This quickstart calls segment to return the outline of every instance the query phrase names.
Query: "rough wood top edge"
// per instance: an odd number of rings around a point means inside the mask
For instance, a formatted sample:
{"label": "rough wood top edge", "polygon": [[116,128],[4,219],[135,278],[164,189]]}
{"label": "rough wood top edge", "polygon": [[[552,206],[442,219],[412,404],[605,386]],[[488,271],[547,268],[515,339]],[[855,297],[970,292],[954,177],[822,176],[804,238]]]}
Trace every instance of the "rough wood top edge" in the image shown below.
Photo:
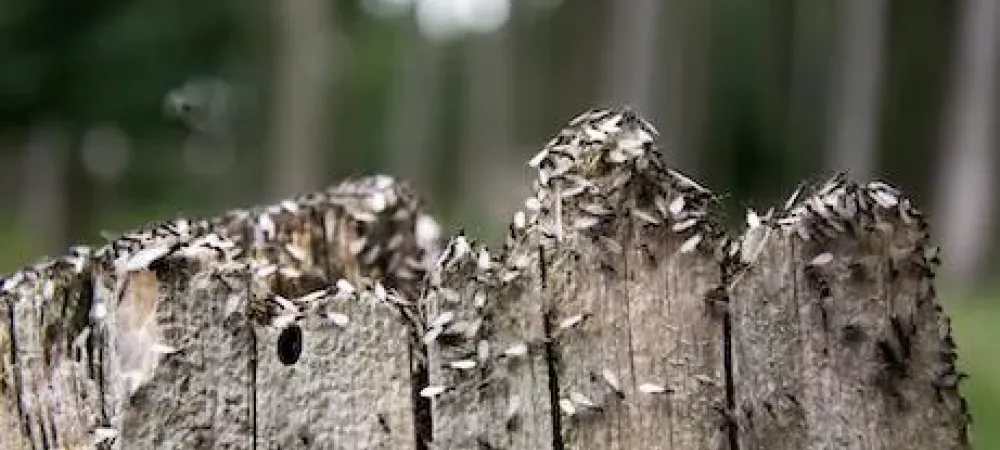
{"label": "rough wood top edge", "polygon": [[[325,305],[348,300],[388,306],[377,311],[404,315],[403,328],[412,328],[412,301],[419,281],[437,252],[439,225],[426,211],[422,201],[404,184],[383,175],[351,179],[321,192],[267,206],[230,211],[213,219],[178,219],[150,223],[96,248],[81,246],[72,248],[69,255],[45,260],[0,279],[0,296],[11,309],[42,310],[63,296],[59,289],[80,283],[89,293],[83,308],[83,321],[68,331],[74,343],[113,329],[121,306],[134,310],[132,297],[155,298],[160,280],[151,285],[136,280],[171,276],[170,266],[209,276],[201,281],[215,283],[217,292],[238,291],[243,295],[222,295],[226,317],[241,313],[255,319],[259,325],[280,329],[310,316],[338,325],[346,318]],[[88,431],[94,446],[117,437],[117,406],[150,380],[152,369],[115,371],[114,357],[97,379],[110,375],[116,379],[99,381],[105,388],[101,393],[101,409],[111,413]],[[155,338],[144,347],[157,360],[178,350]],[[300,228],[307,222],[311,228],[328,226],[317,234]],[[45,330],[27,329],[32,341]],[[14,390],[32,389],[29,385],[15,382]],[[139,285],[154,286],[142,293],[136,290]],[[41,336],[42,352],[50,346]],[[112,330],[111,338],[122,334]],[[237,278],[219,276],[224,272]],[[327,254],[335,249],[341,253]]]}
{"label": "rough wood top edge", "polygon": [[[709,251],[720,266],[726,284],[706,296],[705,303],[727,315],[728,293],[753,263],[768,233],[778,228],[815,241],[846,236],[856,238],[867,231],[843,223],[857,219],[860,226],[879,226],[875,218],[890,221],[916,235],[917,265],[933,299],[933,270],[937,263],[937,248],[932,246],[923,215],[901,191],[879,180],[859,185],[842,174],[809,189],[800,186],[782,207],[762,215],[748,210],[746,227],[741,230],[723,230],[715,219],[717,198],[708,190],[686,176],[663,166],[655,144],[656,130],[629,108],[591,110],[576,117],[527,163],[538,172],[532,186],[534,195],[525,200],[525,208],[514,213],[503,248],[495,254],[463,234],[451,239],[430,278],[430,286],[456,297],[446,280],[450,278],[499,286],[527,286],[519,279],[538,276],[538,268],[545,265],[541,258],[556,251],[564,241],[585,237],[608,252],[621,251],[621,244],[607,238],[606,227],[621,223],[623,213],[638,222],[654,227],[666,224],[675,232],[691,230],[681,246],[681,252]],[[945,363],[938,382],[958,398],[957,382],[963,377],[955,370],[955,349],[945,314],[940,313]],[[432,386],[434,395],[446,392],[449,386]],[[592,202],[565,201],[577,197],[597,198]],[[473,295],[472,301],[480,307],[488,300]],[[822,264],[826,254],[821,252],[811,264]],[[440,318],[438,310],[427,316],[428,323]],[[582,404],[565,407],[563,413],[587,406]],[[627,184],[631,187],[627,195],[618,195]],[[856,205],[852,208],[843,199],[850,198]],[[731,403],[723,416],[733,413]],[[526,341],[514,348],[530,347]],[[968,419],[959,421],[964,430]],[[430,327],[424,333],[436,333]]]}
{"label": "rough wood top edge", "polygon": [[[844,382],[855,383],[872,402],[881,400],[891,405],[881,415],[892,415],[900,422],[882,426],[881,436],[874,440],[904,448],[929,445],[939,448],[969,448],[968,428],[971,422],[966,402],[959,391],[959,382],[966,376],[957,369],[957,352],[948,318],[937,299],[934,284],[935,270],[940,263],[938,247],[934,245],[922,212],[904,192],[881,181],[859,183],[849,179],[845,173],[838,173],[824,182],[797,189],[784,205],[760,215],[748,209],[746,227],[731,260],[730,295],[739,296],[740,310],[772,307],[788,299],[760,298],[742,284],[750,283],[758,289],[766,276],[757,260],[761,255],[770,261],[776,251],[791,267],[784,268],[802,280],[782,283],[796,290],[788,307],[801,308],[795,317],[809,324],[808,311],[819,312],[818,330],[802,329],[783,337],[789,341],[808,340],[814,347],[825,341],[835,350],[799,350],[816,353],[824,367],[855,368]],[[843,349],[858,359],[846,363],[827,361],[827,353]],[[812,376],[831,376],[819,368],[801,367]],[[809,439],[832,439],[836,433],[821,436],[811,429]],[[750,366],[761,363],[759,354],[748,356]],[[844,326],[831,331],[825,328],[830,321]],[[769,373],[772,366],[767,370],[750,367],[749,372]],[[793,383],[816,383],[807,376]],[[915,416],[906,414],[914,409],[921,411]],[[858,290],[867,283],[872,291]],[[866,316],[859,311],[880,311]],[[871,346],[874,350],[849,350]],[[908,436],[920,442],[906,441]],[[747,334],[761,333],[760,328]],[[763,336],[750,336],[759,341]],[[770,280],[764,284],[778,285]],[[775,292],[768,295],[787,295]]]}
{"label": "rough wood top edge", "polygon": [[[781,229],[797,233],[805,240],[856,233],[831,217],[850,218],[866,213],[839,203],[846,196],[855,196],[876,210],[892,213],[893,220],[916,231],[930,280],[936,258],[921,214],[900,191],[880,181],[859,185],[840,175],[813,189],[805,198],[801,187],[783,207],[762,216],[749,211],[745,230],[723,230],[715,221],[716,197],[707,189],[678,172],[665,167],[655,145],[656,130],[629,108],[591,110],[574,118],[528,164],[539,171],[523,211],[515,211],[504,247],[495,253],[463,235],[454,236],[439,254],[436,249],[439,227],[428,215],[411,216],[418,243],[430,257],[407,267],[430,270],[424,281],[420,272],[404,277],[416,282],[421,293],[410,318],[415,330],[429,343],[457,322],[454,314],[444,319],[435,297],[456,295],[449,286],[471,287],[473,307],[487,301],[474,294],[479,291],[505,292],[524,288],[540,280],[544,286],[545,255],[554,253],[568,240],[585,238],[609,252],[621,251],[621,244],[605,238],[599,228],[622,223],[623,219],[656,227],[663,226],[686,237],[679,247],[681,253],[702,253],[713,256],[730,288],[737,283],[771,231]],[[145,250],[144,258],[154,257],[181,227],[206,237],[235,223],[253,223],[252,228],[264,236],[225,232],[222,237],[241,244],[234,247],[245,249],[267,236],[267,230],[274,228],[272,216],[332,202],[362,222],[371,220],[372,210],[381,210],[391,201],[385,192],[389,178],[380,176],[266,207],[247,210],[235,210],[211,220],[156,223],[95,250],[75,247],[69,256],[47,261],[3,278],[0,292],[13,292],[26,281],[45,281],[38,274],[53,264],[63,264],[80,274],[95,262],[142,265],[135,259]],[[360,289],[379,301],[391,300],[394,291],[377,282],[360,277],[355,283],[337,284],[330,294],[334,296],[357,293],[356,283],[367,287]],[[954,345],[946,324],[943,336],[952,370],[942,374],[942,383],[957,393],[958,373],[954,371]],[[433,399],[452,387],[432,385],[424,387],[420,395]],[[726,311],[725,296],[708,296],[706,302]],[[521,342],[501,351],[519,353],[522,346],[529,350],[533,342]],[[566,201],[577,196],[601,199],[590,203]],[[270,313],[271,320],[289,320],[288,315]],[[443,363],[467,365],[465,360],[451,360]],[[411,192],[393,194],[406,199]],[[44,282],[32,288],[45,290]]]}
{"label": "rough wood top edge", "polygon": [[[225,253],[220,260],[259,260],[260,256],[251,251],[253,247],[265,244],[276,235],[276,218],[283,214],[296,214],[306,209],[324,210],[335,209],[356,222],[390,226],[409,223],[422,259],[401,266],[396,274],[374,274],[379,278],[397,278],[414,284],[421,279],[425,268],[439,251],[440,225],[426,210],[424,202],[408,184],[384,175],[350,178],[323,191],[308,194],[269,205],[235,209],[210,218],[182,218],[152,221],[112,239],[108,243],[97,246],[80,245],[71,247],[67,255],[44,259],[12,273],[0,276],[0,292],[15,294],[20,287],[42,282],[57,274],[72,274],[87,277],[96,265],[104,265],[106,269],[136,270],[185,246],[196,252]],[[387,235],[379,248],[382,253],[367,255],[352,255],[366,258],[372,263],[394,250],[393,235]],[[285,249],[293,254],[295,249]]]}

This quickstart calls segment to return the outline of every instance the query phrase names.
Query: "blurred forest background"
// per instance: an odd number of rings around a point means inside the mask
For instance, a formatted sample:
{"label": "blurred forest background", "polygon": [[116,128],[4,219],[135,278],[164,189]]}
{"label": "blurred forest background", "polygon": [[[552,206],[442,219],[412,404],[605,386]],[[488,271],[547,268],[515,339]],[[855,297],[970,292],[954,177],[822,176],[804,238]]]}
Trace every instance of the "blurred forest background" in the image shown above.
{"label": "blurred forest background", "polygon": [[998,153],[997,142],[1000,57],[1000,2],[993,0],[275,0],[166,0],[124,1],[0,0],[0,271],[9,271],[72,244],[101,242],[101,230],[122,231],[153,219],[217,212],[228,207],[264,203],[322,187],[348,175],[384,172],[414,181],[449,227],[497,239],[528,190],[527,159],[573,115],[595,106],[629,104],[658,126],[668,163],[726,195],[725,206],[736,222],[747,205],[763,210],[787,196],[801,179],[817,180],[843,169],[857,179],[882,178],[910,193],[929,214],[943,248],[942,299],[955,319],[962,368],[972,376],[964,386],[976,420],[973,432],[979,448],[1000,448],[1000,333]]}

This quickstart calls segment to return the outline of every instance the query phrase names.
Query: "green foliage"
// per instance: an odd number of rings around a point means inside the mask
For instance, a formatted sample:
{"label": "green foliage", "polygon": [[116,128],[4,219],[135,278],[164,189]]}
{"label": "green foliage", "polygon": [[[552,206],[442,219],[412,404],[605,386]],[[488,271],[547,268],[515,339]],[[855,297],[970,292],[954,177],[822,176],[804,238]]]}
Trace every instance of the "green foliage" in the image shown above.
{"label": "green foliage", "polygon": [[379,153],[370,150],[384,146],[385,133],[355,133],[350,130],[379,130],[384,129],[393,77],[401,75],[393,66],[401,59],[399,53],[406,49],[399,44],[400,26],[370,19],[361,21],[356,27],[356,37],[349,48],[338,48],[342,53],[334,56],[339,83],[335,88],[334,113],[335,132],[340,136],[338,148],[332,152],[337,158],[336,164],[330,164],[338,176],[374,171],[384,166]]}
{"label": "green foliage", "polygon": [[1000,448],[1000,428],[995,427],[1000,421],[1000,358],[996,357],[998,351],[996,346],[1000,341],[1000,296],[1000,289],[996,289],[989,295],[969,301],[954,302],[947,308],[953,319],[953,331],[958,347],[960,368],[970,376],[961,384],[961,391],[968,401],[973,417],[972,435],[975,448],[986,449]]}
{"label": "green foliage", "polygon": [[37,249],[32,247],[26,237],[27,235],[21,227],[9,222],[0,222],[0,256],[0,274],[6,274],[15,271],[19,269],[29,262],[37,260],[41,255],[37,255]]}

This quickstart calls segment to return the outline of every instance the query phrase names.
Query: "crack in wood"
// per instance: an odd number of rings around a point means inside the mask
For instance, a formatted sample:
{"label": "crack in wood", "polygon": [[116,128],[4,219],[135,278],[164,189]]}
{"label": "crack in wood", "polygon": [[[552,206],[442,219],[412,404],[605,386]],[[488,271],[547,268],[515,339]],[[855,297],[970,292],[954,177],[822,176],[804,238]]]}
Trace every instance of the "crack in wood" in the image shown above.
{"label": "crack in wood", "polygon": [[[909,435],[922,435],[927,445],[954,450],[967,446],[966,404],[959,394],[952,337],[939,335],[930,269],[913,260],[892,261],[897,243],[921,257],[924,235],[898,207],[904,201],[885,186],[847,187],[848,197],[867,189],[881,209],[856,213],[862,225],[891,212],[895,235],[883,234],[877,251],[858,245],[874,230],[849,223],[839,232],[830,214],[855,214],[837,198],[809,200],[798,229],[778,227],[787,217],[748,215],[750,225],[774,227],[746,263],[740,241],[718,233],[708,190],[660,165],[633,112],[593,111],[563,132],[533,162],[557,188],[537,191],[519,211],[500,257],[463,236],[440,278],[417,299],[387,296],[398,280],[417,292],[426,262],[413,252],[414,230],[394,230],[399,223],[416,228],[410,210],[388,212],[386,194],[366,190],[387,180],[378,177],[340,189],[326,211],[303,199],[232,215],[211,224],[218,229],[233,226],[244,255],[223,252],[163,286],[162,325],[168,338],[158,350],[168,355],[135,399],[121,392],[115,360],[119,334],[113,325],[97,324],[85,340],[87,377],[96,382],[97,415],[64,427],[61,408],[95,390],[65,382],[60,358],[83,364],[77,351],[60,352],[58,346],[76,341],[51,327],[75,328],[67,301],[94,302],[107,293],[81,286],[62,300],[62,318],[35,306],[40,286],[3,296],[8,308],[12,394],[20,427],[13,433],[36,450],[63,445],[78,435],[92,438],[91,420],[122,434],[115,445],[141,449],[168,444],[223,447],[223,432],[237,448],[311,447],[540,449],[599,448],[829,448],[831,442],[868,438],[872,448],[907,448]],[[256,281],[270,283],[261,296],[296,315],[339,286],[341,277],[351,290],[365,289],[382,302],[330,301],[333,310],[300,318],[306,348],[294,366],[275,364],[275,308],[255,317]],[[248,309],[237,323],[217,314],[235,287]],[[892,385],[899,403],[921,407],[885,409],[891,394],[875,389],[877,373],[896,372]],[[78,275],[93,282],[115,280],[111,265]],[[114,242],[129,252],[144,250],[141,237]],[[278,277],[252,276],[249,259]],[[67,398],[49,406],[46,388]],[[720,282],[728,302],[717,296]]]}
{"label": "crack in wood", "polygon": [[22,363],[20,360],[18,352],[19,348],[16,332],[18,325],[16,319],[15,298],[7,298],[9,328],[8,332],[10,347],[11,370],[13,371],[15,401],[17,408],[18,418],[21,423],[23,433],[28,442],[32,445],[32,449],[36,449],[33,431],[30,425],[30,420],[24,401],[24,383],[22,371]]}

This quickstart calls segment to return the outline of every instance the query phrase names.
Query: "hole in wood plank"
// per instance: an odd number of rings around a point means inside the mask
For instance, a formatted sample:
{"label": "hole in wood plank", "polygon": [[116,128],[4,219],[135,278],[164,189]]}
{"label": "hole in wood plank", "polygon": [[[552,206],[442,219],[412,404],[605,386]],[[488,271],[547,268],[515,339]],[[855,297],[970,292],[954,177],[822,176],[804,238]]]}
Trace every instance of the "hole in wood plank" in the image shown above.
{"label": "hole in wood plank", "polygon": [[277,353],[280,361],[286,365],[293,365],[299,360],[302,350],[302,343],[303,337],[301,328],[295,324],[291,324],[282,330],[278,337],[277,344]]}

